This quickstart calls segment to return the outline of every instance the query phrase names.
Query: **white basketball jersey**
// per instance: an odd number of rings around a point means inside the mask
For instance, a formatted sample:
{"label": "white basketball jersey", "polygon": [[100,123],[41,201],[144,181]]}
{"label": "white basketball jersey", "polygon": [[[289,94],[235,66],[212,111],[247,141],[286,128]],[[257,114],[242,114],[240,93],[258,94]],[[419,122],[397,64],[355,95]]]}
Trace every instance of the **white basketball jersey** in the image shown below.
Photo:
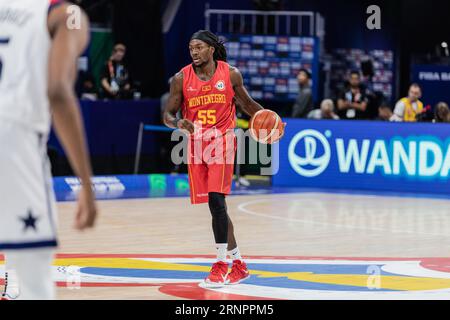
{"label": "white basketball jersey", "polygon": [[30,129],[46,134],[50,131],[51,119],[47,92],[48,82],[48,60],[51,41],[47,25],[47,20],[50,0],[0,0],[0,124],[5,121],[19,123]]}

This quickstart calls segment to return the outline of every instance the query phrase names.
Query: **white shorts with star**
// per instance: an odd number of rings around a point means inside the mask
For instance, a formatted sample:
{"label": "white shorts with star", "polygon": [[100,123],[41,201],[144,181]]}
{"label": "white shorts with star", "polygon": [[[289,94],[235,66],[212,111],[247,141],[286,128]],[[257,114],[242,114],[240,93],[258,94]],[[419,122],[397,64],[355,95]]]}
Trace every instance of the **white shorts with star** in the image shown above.
{"label": "white shorts with star", "polygon": [[46,152],[47,137],[34,131],[25,128],[18,124],[13,123],[0,118],[0,251],[50,247],[57,247],[56,218],[56,208],[51,176],[50,166]]}

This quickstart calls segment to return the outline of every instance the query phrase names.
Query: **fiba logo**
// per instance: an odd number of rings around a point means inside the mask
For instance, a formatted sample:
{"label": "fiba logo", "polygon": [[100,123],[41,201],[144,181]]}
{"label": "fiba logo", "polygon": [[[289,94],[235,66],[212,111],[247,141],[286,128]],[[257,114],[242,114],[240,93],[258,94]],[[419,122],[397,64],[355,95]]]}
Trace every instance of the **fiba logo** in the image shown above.
{"label": "fiba logo", "polygon": [[[309,129],[300,132],[294,136],[289,145],[288,155],[291,166],[299,175],[306,177],[315,177],[324,172],[330,163],[331,153],[330,145],[326,137],[318,131]],[[302,152],[302,156],[298,155],[296,152],[300,150],[299,145],[303,147]]]}
{"label": "fiba logo", "polygon": [[215,86],[215,88],[216,88],[220,91],[224,91],[225,89],[225,85],[224,81],[221,80],[217,82]]}

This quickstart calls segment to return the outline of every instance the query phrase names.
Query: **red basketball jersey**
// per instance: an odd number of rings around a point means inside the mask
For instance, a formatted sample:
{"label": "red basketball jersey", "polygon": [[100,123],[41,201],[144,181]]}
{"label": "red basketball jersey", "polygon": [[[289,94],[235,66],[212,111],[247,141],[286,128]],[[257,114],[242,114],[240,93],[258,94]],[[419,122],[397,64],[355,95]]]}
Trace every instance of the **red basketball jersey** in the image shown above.
{"label": "red basketball jersey", "polygon": [[227,130],[235,128],[236,116],[234,97],[235,93],[230,78],[230,74],[229,65],[225,62],[221,61],[217,61],[217,67],[215,73],[211,79],[207,81],[202,81],[196,74],[192,64],[187,66],[182,69],[183,77],[183,91],[184,99],[182,108],[183,118],[196,122],[201,124],[203,131],[214,128],[218,130],[221,135],[225,134]]}

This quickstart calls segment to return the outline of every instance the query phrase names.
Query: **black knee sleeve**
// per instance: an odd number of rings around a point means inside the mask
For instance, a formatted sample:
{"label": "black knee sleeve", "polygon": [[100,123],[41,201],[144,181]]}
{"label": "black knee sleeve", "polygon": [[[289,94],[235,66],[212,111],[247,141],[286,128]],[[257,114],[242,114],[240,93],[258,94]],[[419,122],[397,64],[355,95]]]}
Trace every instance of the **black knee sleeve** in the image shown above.
{"label": "black knee sleeve", "polygon": [[210,210],[212,217],[212,226],[216,243],[227,243],[228,237],[228,217],[226,204],[225,199],[225,194],[215,193],[211,192],[213,193],[209,193],[209,202],[208,202]]}

